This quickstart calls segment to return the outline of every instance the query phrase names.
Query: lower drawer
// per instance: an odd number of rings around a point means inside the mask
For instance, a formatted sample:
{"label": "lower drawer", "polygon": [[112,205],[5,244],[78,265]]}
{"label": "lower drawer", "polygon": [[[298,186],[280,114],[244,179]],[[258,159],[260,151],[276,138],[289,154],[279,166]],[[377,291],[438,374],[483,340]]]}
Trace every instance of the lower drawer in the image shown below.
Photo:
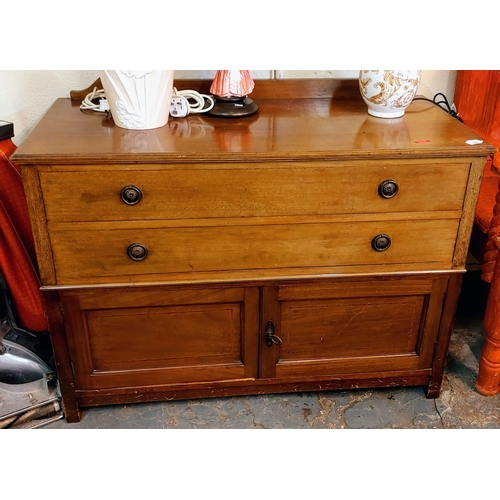
{"label": "lower drawer", "polygon": [[[443,270],[451,267],[458,225],[458,219],[439,219],[432,220],[314,223],[224,225],[195,227],[164,227],[148,228],[137,223],[136,228],[112,229],[105,224],[96,225],[89,230],[51,228],[51,238],[58,285],[114,282],[119,283],[163,277],[171,273],[183,273],[193,276],[197,273],[310,268],[313,274],[315,268],[334,266],[381,266],[391,264],[417,265],[424,263],[438,263]],[[378,250],[374,249],[374,241],[378,241]],[[384,250],[384,242],[391,244]]]}

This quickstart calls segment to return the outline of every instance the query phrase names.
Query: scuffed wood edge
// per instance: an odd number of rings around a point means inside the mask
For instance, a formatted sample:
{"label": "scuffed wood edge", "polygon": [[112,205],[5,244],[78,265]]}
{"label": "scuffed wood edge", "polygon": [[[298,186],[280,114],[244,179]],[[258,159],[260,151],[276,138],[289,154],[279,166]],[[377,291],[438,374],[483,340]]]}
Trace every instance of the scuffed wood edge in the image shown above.
{"label": "scuffed wood edge", "polygon": [[439,398],[447,355],[459,297],[463,275],[459,274],[450,275],[443,306],[443,311],[433,359],[432,372],[426,395],[427,398]]}
{"label": "scuffed wood edge", "polygon": [[461,268],[465,267],[470,241],[476,208],[478,201],[480,188],[487,157],[479,157],[471,159],[471,164],[469,178],[465,195],[461,220],[458,231],[457,240],[453,261],[453,268]]}
{"label": "scuffed wood edge", "polygon": [[[59,294],[56,292],[45,292],[44,295],[47,306],[47,312],[49,320],[50,329],[50,333],[58,377],[62,398],[62,404],[65,416],[68,423],[76,422],[80,421],[81,416],[75,391],[75,382],[71,360],[68,346],[63,312],[61,306]],[[78,300],[77,297],[72,300]]]}
{"label": "scuffed wood edge", "polygon": [[43,285],[52,285],[56,284],[56,276],[49,234],[47,228],[46,216],[38,172],[34,167],[22,166],[22,175],[32,227],[34,238],[38,264],[41,281]]}

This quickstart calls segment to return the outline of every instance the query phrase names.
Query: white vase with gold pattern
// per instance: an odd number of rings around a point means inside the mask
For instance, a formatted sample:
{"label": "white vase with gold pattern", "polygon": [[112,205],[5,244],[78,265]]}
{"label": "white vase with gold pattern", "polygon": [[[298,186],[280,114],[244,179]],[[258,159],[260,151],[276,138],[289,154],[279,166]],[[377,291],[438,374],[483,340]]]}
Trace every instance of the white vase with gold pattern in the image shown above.
{"label": "white vase with gold pattern", "polygon": [[397,118],[403,116],[407,108],[413,99],[418,89],[420,82],[421,74],[421,70],[360,70],[359,79],[359,86],[362,98],[368,107],[368,113],[373,116],[381,118]]}

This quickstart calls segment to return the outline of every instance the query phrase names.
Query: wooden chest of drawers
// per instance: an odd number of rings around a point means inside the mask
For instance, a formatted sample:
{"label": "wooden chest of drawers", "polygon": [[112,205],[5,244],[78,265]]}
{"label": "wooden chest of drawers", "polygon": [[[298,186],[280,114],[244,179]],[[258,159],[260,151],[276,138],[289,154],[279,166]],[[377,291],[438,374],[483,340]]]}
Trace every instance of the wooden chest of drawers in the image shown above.
{"label": "wooden chest of drawers", "polygon": [[429,398],[438,396],[465,261],[479,185],[487,155],[493,150],[488,144],[468,145],[466,140],[477,138],[470,130],[432,104],[415,101],[401,120],[369,118],[354,81],[260,81],[252,97],[260,104],[258,116],[234,120],[192,115],[152,131],[121,130],[105,118],[83,114],[69,99],[59,99],[12,158],[23,170],[67,421],[79,420],[79,407],[114,403],[257,393],[400,385],[426,385]]}

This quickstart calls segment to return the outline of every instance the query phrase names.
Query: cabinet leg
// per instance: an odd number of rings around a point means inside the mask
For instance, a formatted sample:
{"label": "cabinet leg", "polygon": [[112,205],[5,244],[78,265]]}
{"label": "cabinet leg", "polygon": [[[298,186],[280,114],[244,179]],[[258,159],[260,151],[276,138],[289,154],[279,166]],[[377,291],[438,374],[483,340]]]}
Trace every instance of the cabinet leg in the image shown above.
{"label": "cabinet leg", "polygon": [[79,408],[78,405],[73,404],[69,406],[63,396],[62,406],[65,418],[68,423],[76,423],[80,421],[81,419],[81,413]]}
{"label": "cabinet leg", "polygon": [[445,365],[448,353],[448,349],[451,335],[455,318],[456,309],[461,287],[463,276],[462,274],[452,274],[449,279],[446,291],[446,297],[443,306],[443,312],[439,329],[435,353],[434,352],[433,368],[426,394],[426,398],[434,399],[439,397],[442,383]]}
{"label": "cabinet leg", "polygon": [[56,368],[62,399],[62,404],[66,420],[72,423],[80,421],[81,416],[75,393],[75,386],[73,372],[67,344],[66,342],[64,321],[60,306],[59,297],[56,292],[45,292],[44,294],[47,310],[47,314],[49,321],[50,333]]}
{"label": "cabinet leg", "polygon": [[427,388],[426,394],[426,398],[430,399],[434,399],[439,398],[440,394],[441,385],[441,381],[438,382],[432,381]]}

